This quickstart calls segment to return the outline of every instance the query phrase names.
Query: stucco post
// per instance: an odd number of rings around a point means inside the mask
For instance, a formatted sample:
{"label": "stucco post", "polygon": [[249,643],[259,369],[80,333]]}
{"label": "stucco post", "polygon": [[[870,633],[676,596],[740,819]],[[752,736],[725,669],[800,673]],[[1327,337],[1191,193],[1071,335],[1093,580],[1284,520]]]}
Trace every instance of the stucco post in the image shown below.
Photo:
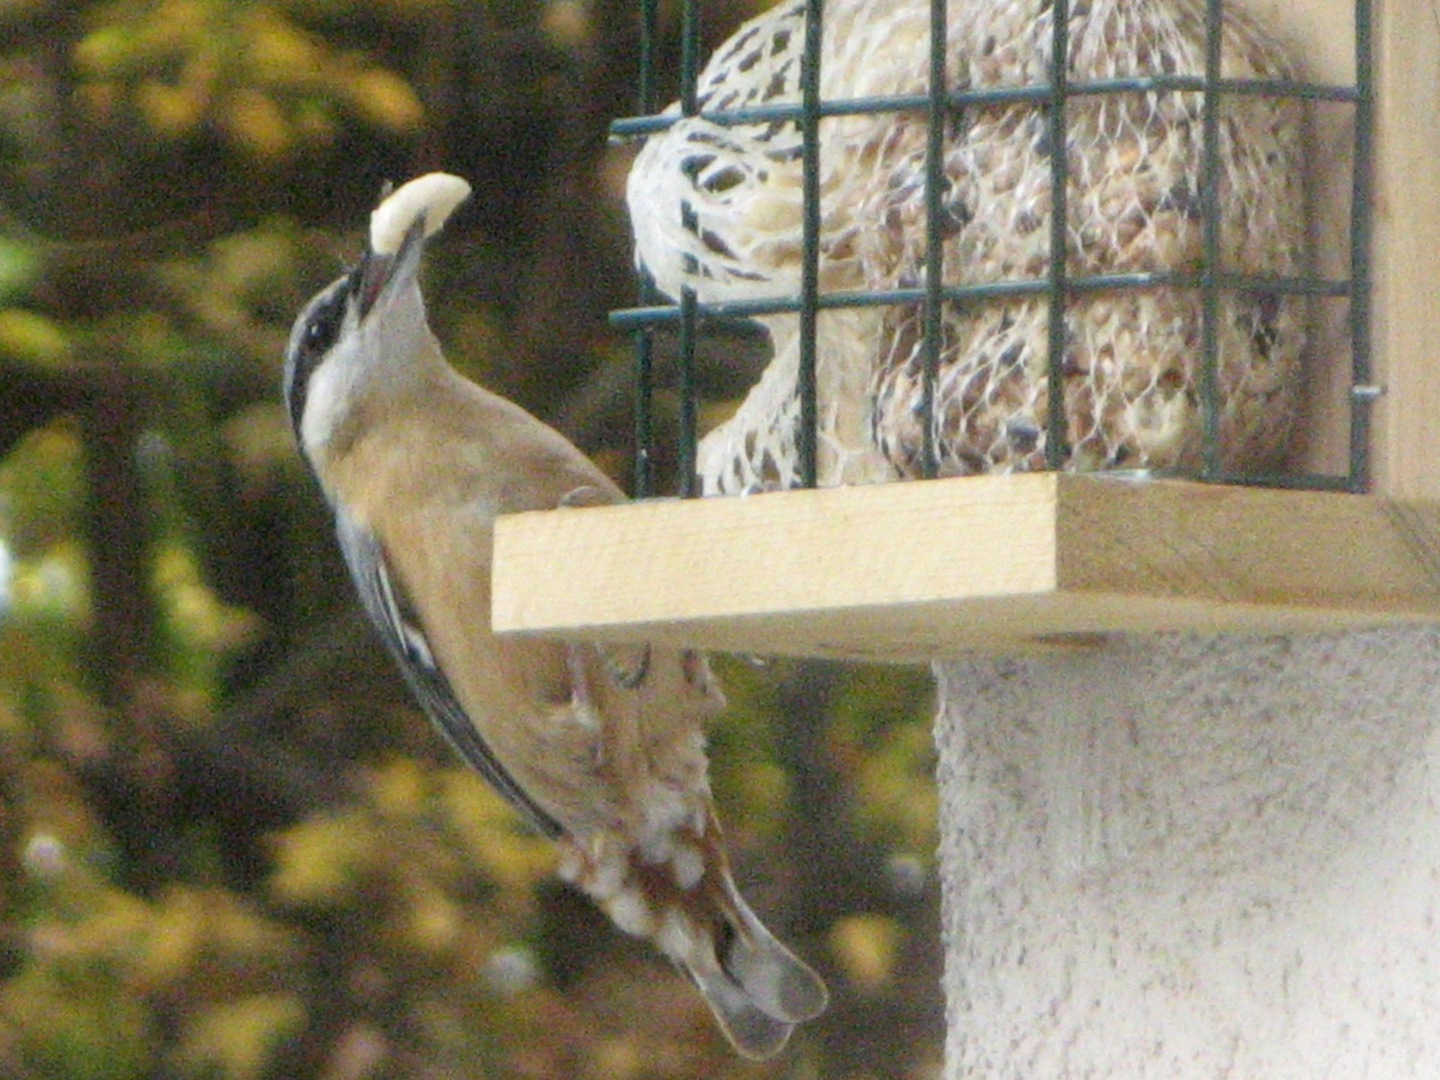
{"label": "stucco post", "polygon": [[1440,630],[1402,630],[1297,639],[1157,637],[1131,639],[1064,657],[940,664],[939,743],[947,964],[949,1080],[1125,1078],[1293,1080],[1440,1077]]}

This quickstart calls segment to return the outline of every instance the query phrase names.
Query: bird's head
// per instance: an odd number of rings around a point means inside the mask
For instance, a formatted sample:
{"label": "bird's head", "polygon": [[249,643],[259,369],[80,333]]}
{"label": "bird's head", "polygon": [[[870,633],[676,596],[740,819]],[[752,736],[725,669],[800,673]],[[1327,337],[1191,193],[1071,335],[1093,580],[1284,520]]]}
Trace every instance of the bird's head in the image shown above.
{"label": "bird's head", "polygon": [[458,177],[436,173],[413,180],[386,197],[373,213],[365,250],[357,265],[311,298],[294,323],[286,350],[284,393],[293,431],[301,450],[311,461],[352,413],[359,397],[405,379],[420,361],[434,357],[438,349],[428,327],[417,275],[426,241],[438,232],[454,208],[469,195],[469,185]]}

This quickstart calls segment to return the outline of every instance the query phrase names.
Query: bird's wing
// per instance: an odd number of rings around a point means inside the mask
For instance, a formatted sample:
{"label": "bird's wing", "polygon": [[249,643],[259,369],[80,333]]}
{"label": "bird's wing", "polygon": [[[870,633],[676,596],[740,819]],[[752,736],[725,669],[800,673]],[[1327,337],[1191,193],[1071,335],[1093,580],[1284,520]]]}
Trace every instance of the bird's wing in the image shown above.
{"label": "bird's wing", "polygon": [[[631,690],[638,688],[649,674],[652,652],[650,644],[612,644],[598,643],[594,646],[604,662],[609,673],[621,687]],[[564,494],[558,501],[557,508],[588,507],[612,505],[625,500],[620,494],[594,484],[582,484]]]}
{"label": "bird's wing", "polygon": [[400,667],[407,682],[429,716],[462,758],[549,838],[557,838],[564,829],[530,797],[493,753],[463,708],[436,659],[408,601],[390,572],[383,546],[375,534],[342,511],[337,514],[337,531],[341,548],[364,608]]}

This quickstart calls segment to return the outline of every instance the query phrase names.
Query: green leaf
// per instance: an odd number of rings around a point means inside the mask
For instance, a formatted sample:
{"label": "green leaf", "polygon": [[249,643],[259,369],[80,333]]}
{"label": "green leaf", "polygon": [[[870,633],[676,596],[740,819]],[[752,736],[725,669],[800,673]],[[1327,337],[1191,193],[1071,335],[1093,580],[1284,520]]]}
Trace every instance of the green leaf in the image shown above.
{"label": "green leaf", "polygon": [[[51,368],[62,367],[72,358],[70,337],[59,323],[39,313],[19,308],[0,309],[0,356],[16,360],[29,365]],[[0,290],[5,286],[0,280]],[[4,268],[0,267],[0,278]]]}

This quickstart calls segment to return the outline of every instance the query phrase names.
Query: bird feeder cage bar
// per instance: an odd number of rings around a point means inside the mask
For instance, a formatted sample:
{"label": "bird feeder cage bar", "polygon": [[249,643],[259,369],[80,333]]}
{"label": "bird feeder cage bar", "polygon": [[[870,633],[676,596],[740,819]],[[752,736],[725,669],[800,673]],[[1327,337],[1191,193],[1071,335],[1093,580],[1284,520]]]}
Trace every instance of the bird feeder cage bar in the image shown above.
{"label": "bird feeder cage bar", "polygon": [[1053,30],[1049,69],[1050,93],[1046,103],[1051,172],[1051,196],[1049,272],[1045,285],[1048,298],[1047,357],[1048,406],[1047,411],[1046,466],[1053,470],[1061,468],[1068,455],[1064,376],[1066,337],[1066,299],[1070,295],[1068,267],[1068,167],[1066,110],[1069,79],[1069,0],[1054,0],[1051,13]]}
{"label": "bird feeder cage bar", "polygon": [[694,116],[698,111],[696,90],[700,65],[701,33],[698,0],[684,0],[682,11],[682,38],[680,83],[681,89],[681,116]]}
{"label": "bird feeder cage bar", "polygon": [[[1049,14],[1053,28],[1047,85],[949,89],[947,77],[947,0],[931,0],[930,90],[927,94],[833,100],[821,98],[820,65],[823,0],[808,0],[800,102],[701,112],[696,99],[700,62],[699,1],[685,0],[682,9],[679,116],[700,116],[721,125],[795,122],[802,132],[802,275],[797,296],[702,303],[686,289],[675,305],[648,303],[612,315],[613,324],[637,332],[636,494],[652,494],[653,431],[649,333],[657,326],[678,325],[679,415],[678,486],[682,495],[699,494],[695,471],[697,432],[694,396],[696,341],[706,323],[794,310],[800,319],[798,475],[804,486],[815,486],[817,471],[816,317],[824,308],[923,303],[922,476],[935,476],[940,458],[933,419],[944,306],[1029,295],[1049,298],[1046,465],[1055,470],[1067,461],[1064,394],[1067,299],[1087,291],[1170,287],[1197,290],[1201,301],[1199,392],[1203,430],[1200,480],[1365,491],[1370,478],[1370,409],[1377,392],[1371,370],[1370,273],[1373,95],[1371,0],[1355,0],[1353,83],[1223,78],[1222,0],[1205,0],[1206,40],[1203,75],[1157,75],[1071,82],[1068,62],[1070,2],[1053,0]],[[957,113],[967,107],[1029,101],[1045,108],[1049,146],[1066,146],[1067,102],[1077,96],[1134,94],[1199,93],[1203,103],[1199,202],[1204,222],[1199,270],[1072,275],[1067,262],[1068,154],[1051,152],[1050,254],[1044,279],[945,285],[941,252],[945,214],[944,141]],[[1226,474],[1219,457],[1219,327],[1222,296],[1245,290],[1348,301],[1351,366],[1348,400],[1348,458],[1344,475],[1310,472],[1258,476]],[[1221,254],[1219,187],[1221,175],[1221,101],[1234,95],[1256,95],[1353,106],[1354,150],[1347,278],[1326,277],[1315,270],[1292,276],[1227,273]],[[926,278],[919,288],[820,292],[820,122],[827,117],[924,110],[930,125],[926,154]],[[653,115],[656,0],[642,0],[641,115],[613,123],[615,137],[635,137],[665,129],[678,117]]]}
{"label": "bird feeder cage bar", "polygon": [[[635,392],[632,416],[634,435],[634,456],[632,476],[632,487],[637,498],[649,497],[653,488],[653,459],[652,455],[653,435],[653,333],[650,327],[643,327],[636,331],[634,339],[634,376]],[[643,304],[649,300],[653,288],[647,280],[642,280],[639,290],[639,301]]]}
{"label": "bird feeder cage bar", "polygon": [[680,308],[678,352],[678,385],[679,397],[677,470],[679,478],[679,495],[683,498],[696,497],[699,493],[695,469],[698,439],[697,398],[695,379],[695,359],[697,339],[699,332],[696,295],[690,288],[684,288],[680,300]]}
{"label": "bird feeder cage bar", "polygon": [[[1214,84],[1217,92],[1226,95],[1284,96],[1319,102],[1354,103],[1359,96],[1357,86],[1272,79],[1220,79]],[[1202,76],[1170,75],[1145,76],[1089,80],[1067,83],[1067,97],[1129,93],[1204,92],[1208,83]],[[821,101],[818,110],[821,118],[926,110],[931,99],[929,94],[875,96]],[[943,95],[952,111],[968,105],[990,105],[1029,101],[1045,103],[1053,96],[1049,85],[953,89]],[[695,115],[719,125],[737,126],[800,120],[804,110],[801,104],[770,104],[713,111],[699,110]],[[611,122],[610,133],[617,139],[637,138],[667,129],[679,119],[675,114],[624,117]]]}
{"label": "bird feeder cage bar", "polygon": [[1349,489],[1358,493],[1369,490],[1372,472],[1370,459],[1372,408],[1378,392],[1372,369],[1372,270],[1374,146],[1374,98],[1373,17],[1371,0],[1357,0],[1355,8],[1355,76],[1352,184],[1349,251],[1352,288],[1350,296],[1350,324],[1352,375],[1349,408]]}
{"label": "bird feeder cage bar", "polygon": [[[1256,288],[1271,293],[1320,297],[1349,297],[1352,291],[1351,280],[1267,275],[1236,275],[1217,272],[1214,279],[1221,289]],[[1175,271],[1151,271],[1078,276],[1066,278],[1071,293],[1095,290],[1160,287],[1199,288],[1202,280],[1198,273]],[[1048,293],[1051,284],[1044,278],[943,286],[937,292],[947,302],[1004,298]],[[925,301],[928,288],[899,288],[895,289],[826,292],[815,299],[819,309],[876,305],[881,306]],[[801,310],[803,303],[799,298],[718,301],[702,304],[696,313],[708,319],[742,319],[764,314]],[[680,307],[667,304],[612,312],[611,323],[622,328],[636,328],[680,322]]]}
{"label": "bird feeder cage bar", "polygon": [[1220,475],[1219,446],[1220,389],[1219,384],[1219,316],[1220,292],[1216,278],[1221,264],[1220,239],[1221,211],[1219,193],[1221,172],[1219,98],[1215,88],[1221,75],[1223,38],[1220,28],[1223,24],[1223,0],[1206,0],[1205,86],[1203,91],[1201,178],[1199,193],[1203,232],[1201,282],[1201,359],[1199,388],[1201,401],[1202,445],[1201,479],[1210,480]]}
{"label": "bird feeder cage bar", "polygon": [[807,0],[805,41],[800,74],[802,151],[802,259],[799,321],[800,325],[798,382],[797,389],[799,408],[798,470],[802,485],[808,488],[816,486],[818,473],[818,448],[817,331],[821,216],[820,157],[821,49],[823,29],[823,0]]}
{"label": "bird feeder cage bar", "polygon": [[[948,6],[945,0],[932,0],[930,14],[929,85],[925,181],[927,233],[925,299],[922,347],[923,351],[922,412],[927,417],[934,415],[937,383],[941,359],[941,338],[943,326],[943,302],[944,255],[940,227],[944,214],[944,137],[950,122],[950,110],[945,91],[948,85],[946,57]],[[939,474],[940,452],[934,424],[925,424],[921,452],[921,476],[932,480]]]}

